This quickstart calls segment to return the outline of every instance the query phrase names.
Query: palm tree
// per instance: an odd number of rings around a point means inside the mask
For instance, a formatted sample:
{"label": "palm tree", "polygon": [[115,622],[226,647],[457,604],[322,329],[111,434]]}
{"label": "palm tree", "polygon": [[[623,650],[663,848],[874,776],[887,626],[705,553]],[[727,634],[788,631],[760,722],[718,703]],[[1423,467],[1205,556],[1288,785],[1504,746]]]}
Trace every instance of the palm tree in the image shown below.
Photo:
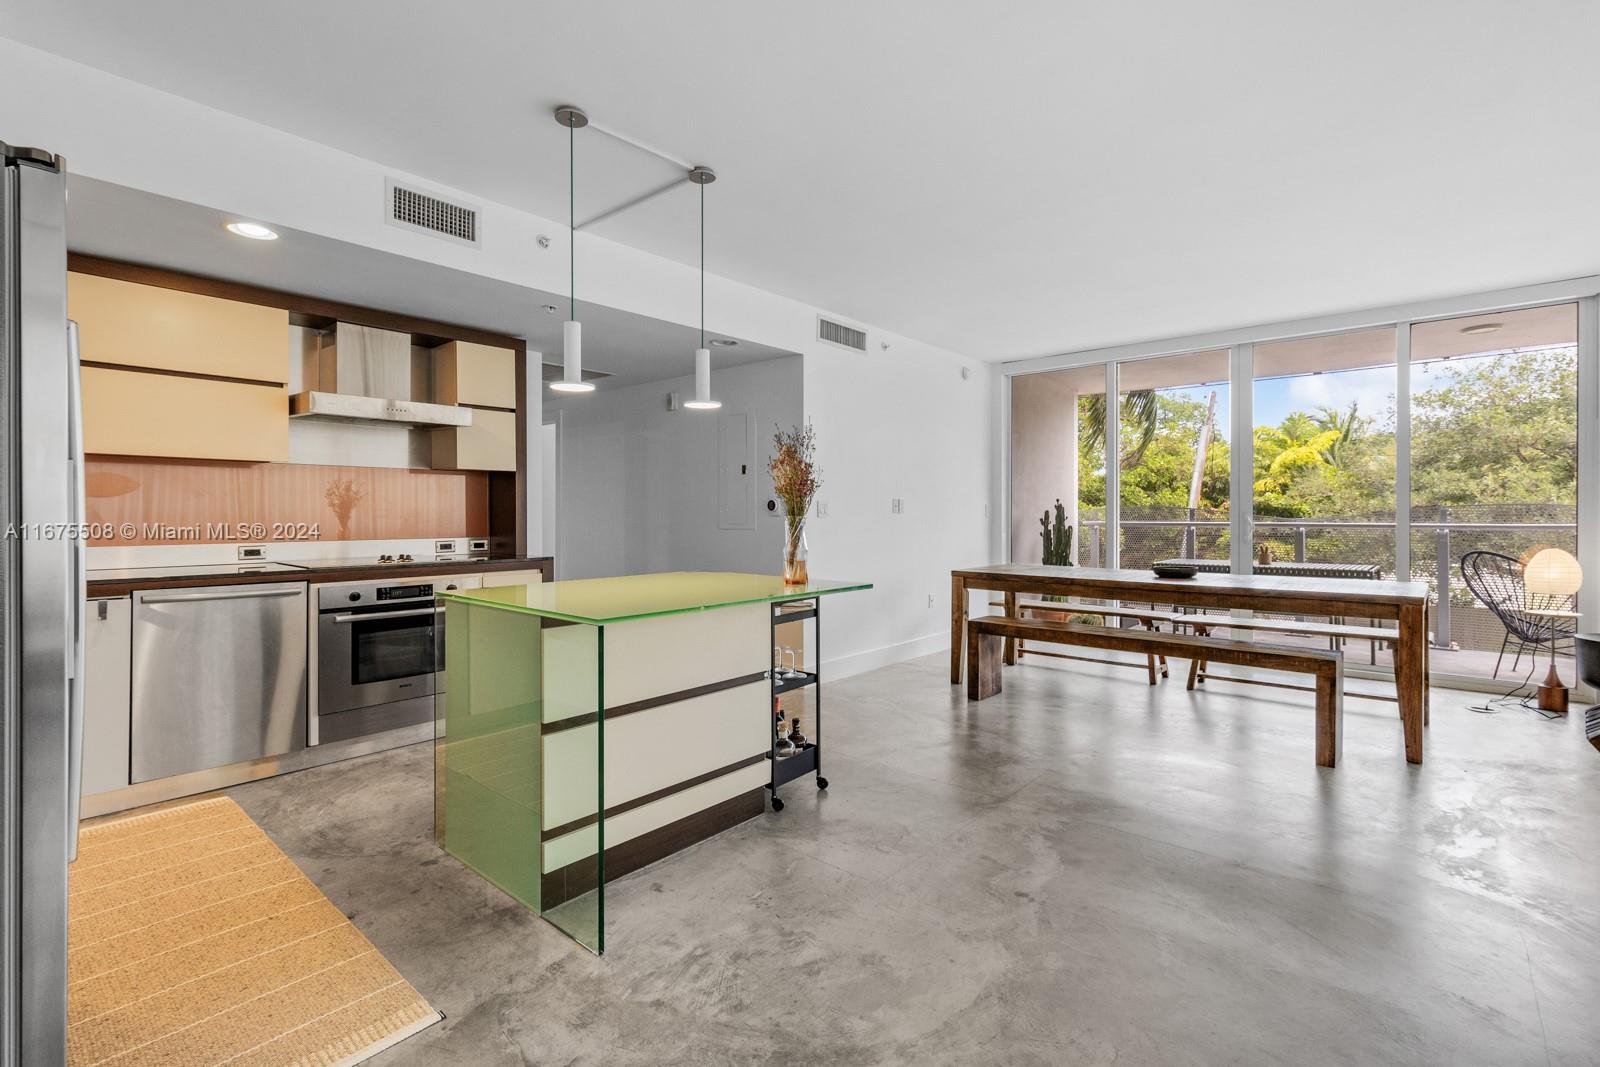
{"label": "palm tree", "polygon": [[[1130,390],[1123,395],[1120,423],[1125,427],[1132,427],[1135,435],[1135,446],[1121,453],[1119,467],[1124,469],[1137,466],[1154,440],[1157,430],[1158,408],[1156,391],[1152,389]],[[1082,396],[1080,404],[1080,443],[1082,448],[1091,453],[1101,448],[1105,441],[1106,418],[1105,394]]]}
{"label": "palm tree", "polygon": [[1335,429],[1319,429],[1315,421],[1302,413],[1296,412],[1286,417],[1278,427],[1258,426],[1254,433],[1255,459],[1257,477],[1254,484],[1255,494],[1282,494],[1300,473],[1322,467],[1333,466],[1327,455],[1338,440],[1339,431]]}
{"label": "palm tree", "polygon": [[1353,401],[1347,411],[1343,412],[1327,407],[1320,408],[1314,420],[1320,430],[1337,430],[1339,435],[1324,453],[1324,457],[1331,466],[1342,469],[1348,456],[1347,447],[1364,434],[1371,420],[1358,414],[1358,402]]}

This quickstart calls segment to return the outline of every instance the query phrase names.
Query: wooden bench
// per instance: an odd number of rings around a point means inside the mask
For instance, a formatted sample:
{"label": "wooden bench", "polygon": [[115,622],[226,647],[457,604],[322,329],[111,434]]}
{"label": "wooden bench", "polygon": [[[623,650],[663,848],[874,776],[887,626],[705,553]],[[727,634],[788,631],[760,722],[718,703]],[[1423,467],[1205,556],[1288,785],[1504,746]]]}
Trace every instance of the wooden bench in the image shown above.
{"label": "wooden bench", "polygon": [[[1287,619],[1261,618],[1235,618],[1228,615],[1201,613],[1176,613],[1171,617],[1175,624],[1192,627],[1196,635],[1204,637],[1219,629],[1291,634],[1330,638],[1336,642],[1352,639],[1370,641],[1393,648],[1398,640],[1398,632],[1388,628]],[[1309,687],[1224,675],[1211,675],[1206,672],[1206,659],[1192,660],[1186,687],[1191,690],[1208,678],[1310,692]],[[1398,693],[1394,697],[1363,693],[1352,693],[1357,698],[1398,702]]]}
{"label": "wooden bench", "polygon": [[[1050,619],[1050,615],[1092,615],[1112,619],[1128,619],[1142,624],[1147,631],[1157,630],[1161,623],[1173,623],[1173,612],[1119,607],[1079,604],[1057,601],[1027,601],[1017,603],[1018,616]],[[1117,666],[1138,667],[1138,663],[1073,655],[1057,652],[1026,648],[1024,643],[1019,639],[1016,643],[1016,656],[1019,661],[1026,654],[1051,658],[1066,659]],[[1155,686],[1159,678],[1170,676],[1164,653],[1152,652],[1146,656],[1145,665],[1149,685]],[[1070,621],[1064,619],[1051,621]]]}
{"label": "wooden bench", "polygon": [[1335,767],[1342,751],[1343,655],[1340,651],[1267,646],[1249,642],[1141,629],[1129,629],[1001,615],[970,619],[967,624],[967,680],[969,700],[982,700],[1001,692],[1001,675],[1005,642],[1027,640],[1149,655],[1162,654],[1263,669],[1314,675],[1316,702],[1316,763],[1326,767]]}

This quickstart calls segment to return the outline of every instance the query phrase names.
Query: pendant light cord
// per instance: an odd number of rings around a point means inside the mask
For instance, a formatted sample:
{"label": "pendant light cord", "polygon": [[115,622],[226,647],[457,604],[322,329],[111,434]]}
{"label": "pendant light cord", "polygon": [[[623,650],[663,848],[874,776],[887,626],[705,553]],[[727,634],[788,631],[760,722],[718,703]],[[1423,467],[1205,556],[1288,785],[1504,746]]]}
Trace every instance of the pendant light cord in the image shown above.
{"label": "pendant light cord", "polygon": [[569,123],[569,290],[570,306],[569,317],[576,322],[575,305],[575,245],[576,241],[575,222],[575,127]]}
{"label": "pendant light cord", "polygon": [[700,318],[700,346],[703,350],[706,346],[705,337],[705,221],[704,200],[705,186],[702,182],[699,187],[700,191]]}

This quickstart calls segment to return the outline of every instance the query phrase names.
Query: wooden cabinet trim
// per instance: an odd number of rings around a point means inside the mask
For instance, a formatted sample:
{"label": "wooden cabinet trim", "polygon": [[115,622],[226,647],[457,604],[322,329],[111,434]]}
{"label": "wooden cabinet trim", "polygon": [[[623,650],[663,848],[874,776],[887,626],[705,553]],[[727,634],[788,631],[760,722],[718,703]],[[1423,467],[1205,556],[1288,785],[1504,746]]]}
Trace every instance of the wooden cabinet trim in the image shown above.
{"label": "wooden cabinet trim", "polygon": [[166,368],[149,367],[100,361],[85,360],[80,363],[80,369],[102,369],[154,375],[162,375],[197,380],[266,387],[280,389],[286,388],[284,382],[267,379],[246,378],[223,375],[190,372]]}

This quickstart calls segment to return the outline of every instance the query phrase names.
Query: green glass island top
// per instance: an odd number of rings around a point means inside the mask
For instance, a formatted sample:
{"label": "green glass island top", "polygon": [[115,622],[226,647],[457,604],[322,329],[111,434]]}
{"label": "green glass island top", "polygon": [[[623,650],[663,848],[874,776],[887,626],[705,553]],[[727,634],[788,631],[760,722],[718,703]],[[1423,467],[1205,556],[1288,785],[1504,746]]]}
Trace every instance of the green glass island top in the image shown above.
{"label": "green glass island top", "polygon": [[721,572],[674,572],[641,575],[538,583],[440,593],[443,598],[586,624],[601,625],[636,619],[709,610],[743,604],[786,601],[833,593],[871,589],[871,583],[816,580],[800,586],[786,585],[780,576]]}

